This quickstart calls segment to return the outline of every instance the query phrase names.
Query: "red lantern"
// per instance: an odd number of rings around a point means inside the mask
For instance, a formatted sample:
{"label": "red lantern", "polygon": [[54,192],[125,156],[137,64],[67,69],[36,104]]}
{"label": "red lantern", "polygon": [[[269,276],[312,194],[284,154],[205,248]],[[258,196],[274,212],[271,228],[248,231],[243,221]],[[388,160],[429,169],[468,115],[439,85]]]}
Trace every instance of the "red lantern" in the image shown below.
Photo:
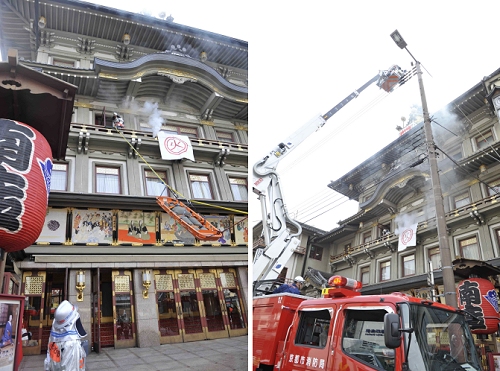
{"label": "red lantern", "polygon": [[50,184],[50,178],[53,165],[51,148],[41,133],[29,126],[20,122],[6,119],[0,119],[0,247],[7,252],[11,252],[25,249],[37,240],[42,230],[46,214]]}
{"label": "red lantern", "polygon": [[494,286],[489,280],[481,278],[470,278],[459,282],[457,289],[457,295],[459,308],[471,314],[471,316],[465,316],[468,320],[472,333],[479,334],[489,334],[497,332],[498,328],[498,311],[499,307],[498,302],[498,294]]}

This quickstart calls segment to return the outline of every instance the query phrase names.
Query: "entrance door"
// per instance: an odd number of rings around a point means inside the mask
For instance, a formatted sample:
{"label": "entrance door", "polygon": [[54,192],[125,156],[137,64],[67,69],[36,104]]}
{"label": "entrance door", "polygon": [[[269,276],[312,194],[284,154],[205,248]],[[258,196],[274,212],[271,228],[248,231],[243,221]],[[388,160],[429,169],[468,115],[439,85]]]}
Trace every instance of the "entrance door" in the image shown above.
{"label": "entrance door", "polygon": [[135,321],[132,300],[133,300],[131,284],[132,282],[132,275],[131,271],[120,271],[112,271],[113,304],[114,334],[115,348],[125,348],[136,347]]}
{"label": "entrance door", "polygon": [[201,292],[197,293],[195,281],[195,270],[189,270],[187,271],[176,271],[175,276],[179,289],[180,302],[179,300],[178,305],[180,314],[181,326],[181,333],[182,331],[184,341],[194,341],[207,339],[206,332],[202,325],[202,316],[203,304]]}
{"label": "entrance door", "polygon": [[221,298],[220,290],[217,284],[216,275],[217,271],[213,270],[206,271],[198,270],[197,274],[201,291],[205,316],[204,316],[203,321],[206,328],[207,338],[210,339],[229,337],[227,326],[228,323],[224,314],[225,308],[223,300]]}
{"label": "entrance door", "polygon": [[101,334],[101,314],[100,316],[101,310],[100,285],[100,269],[98,268],[92,275],[92,332],[93,348],[96,353],[100,353],[101,349],[101,340],[100,342]]}
{"label": "entrance door", "polygon": [[181,331],[181,312],[178,306],[177,302],[180,302],[180,295],[174,293],[174,271],[168,270],[164,271],[154,270],[155,278],[155,288],[159,321],[160,341],[161,344],[174,343],[183,342]]}
{"label": "entrance door", "polygon": [[248,333],[245,313],[243,309],[243,304],[241,298],[241,294],[239,286],[237,282],[235,269],[218,270],[226,309],[226,313],[229,323],[229,332],[230,336],[241,336]]}

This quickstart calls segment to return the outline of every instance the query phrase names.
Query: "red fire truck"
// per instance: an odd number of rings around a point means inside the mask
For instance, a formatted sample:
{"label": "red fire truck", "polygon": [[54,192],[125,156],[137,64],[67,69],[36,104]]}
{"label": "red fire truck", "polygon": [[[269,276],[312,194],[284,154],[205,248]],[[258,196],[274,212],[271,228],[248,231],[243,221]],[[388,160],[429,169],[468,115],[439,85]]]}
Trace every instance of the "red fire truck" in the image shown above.
{"label": "red fire truck", "polygon": [[361,283],[352,279],[334,275],[329,281],[330,288],[323,289],[322,298],[313,298],[292,294],[275,294],[253,298],[253,370],[258,371],[324,371],[387,370],[438,371],[481,370],[481,365],[467,321],[475,316],[436,302],[411,297],[401,293],[394,293],[386,295],[360,295]]}

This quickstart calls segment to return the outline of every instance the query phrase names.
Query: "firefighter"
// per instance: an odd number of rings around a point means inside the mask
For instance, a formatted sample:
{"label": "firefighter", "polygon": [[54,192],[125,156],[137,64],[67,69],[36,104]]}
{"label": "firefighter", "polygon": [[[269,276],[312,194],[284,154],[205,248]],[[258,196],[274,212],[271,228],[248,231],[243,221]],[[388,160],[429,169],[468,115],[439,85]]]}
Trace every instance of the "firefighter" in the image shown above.
{"label": "firefighter", "polygon": [[115,112],[113,113],[112,122],[113,126],[117,129],[123,129],[124,127],[124,121],[122,117]]}
{"label": "firefighter", "polygon": [[87,352],[82,344],[82,340],[87,334],[82,325],[80,319],[77,306],[72,304],[65,299],[57,308],[54,314],[54,318],[50,334],[46,358],[44,362],[44,371],[56,371],[60,370],[71,371],[85,371],[85,361]]}
{"label": "firefighter", "polygon": [[291,284],[285,283],[277,288],[273,291],[273,294],[278,293],[286,293],[301,294],[300,290],[305,282],[305,280],[300,276],[298,276],[294,278],[294,282]]}

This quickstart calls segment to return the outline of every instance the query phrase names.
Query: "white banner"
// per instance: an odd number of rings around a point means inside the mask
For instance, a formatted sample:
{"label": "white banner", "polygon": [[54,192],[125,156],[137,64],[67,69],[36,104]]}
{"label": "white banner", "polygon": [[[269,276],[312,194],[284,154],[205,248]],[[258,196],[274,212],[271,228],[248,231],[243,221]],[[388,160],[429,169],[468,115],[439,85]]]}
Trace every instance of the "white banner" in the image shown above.
{"label": "white banner", "polygon": [[407,247],[416,246],[416,235],[417,231],[418,223],[416,223],[403,229],[399,236],[398,251],[402,251],[406,249]]}
{"label": "white banner", "polygon": [[176,160],[180,159],[185,158],[195,161],[194,158],[193,149],[189,137],[182,135],[177,135],[168,133],[164,131],[160,131],[158,134],[158,140],[162,159],[169,160]]}

